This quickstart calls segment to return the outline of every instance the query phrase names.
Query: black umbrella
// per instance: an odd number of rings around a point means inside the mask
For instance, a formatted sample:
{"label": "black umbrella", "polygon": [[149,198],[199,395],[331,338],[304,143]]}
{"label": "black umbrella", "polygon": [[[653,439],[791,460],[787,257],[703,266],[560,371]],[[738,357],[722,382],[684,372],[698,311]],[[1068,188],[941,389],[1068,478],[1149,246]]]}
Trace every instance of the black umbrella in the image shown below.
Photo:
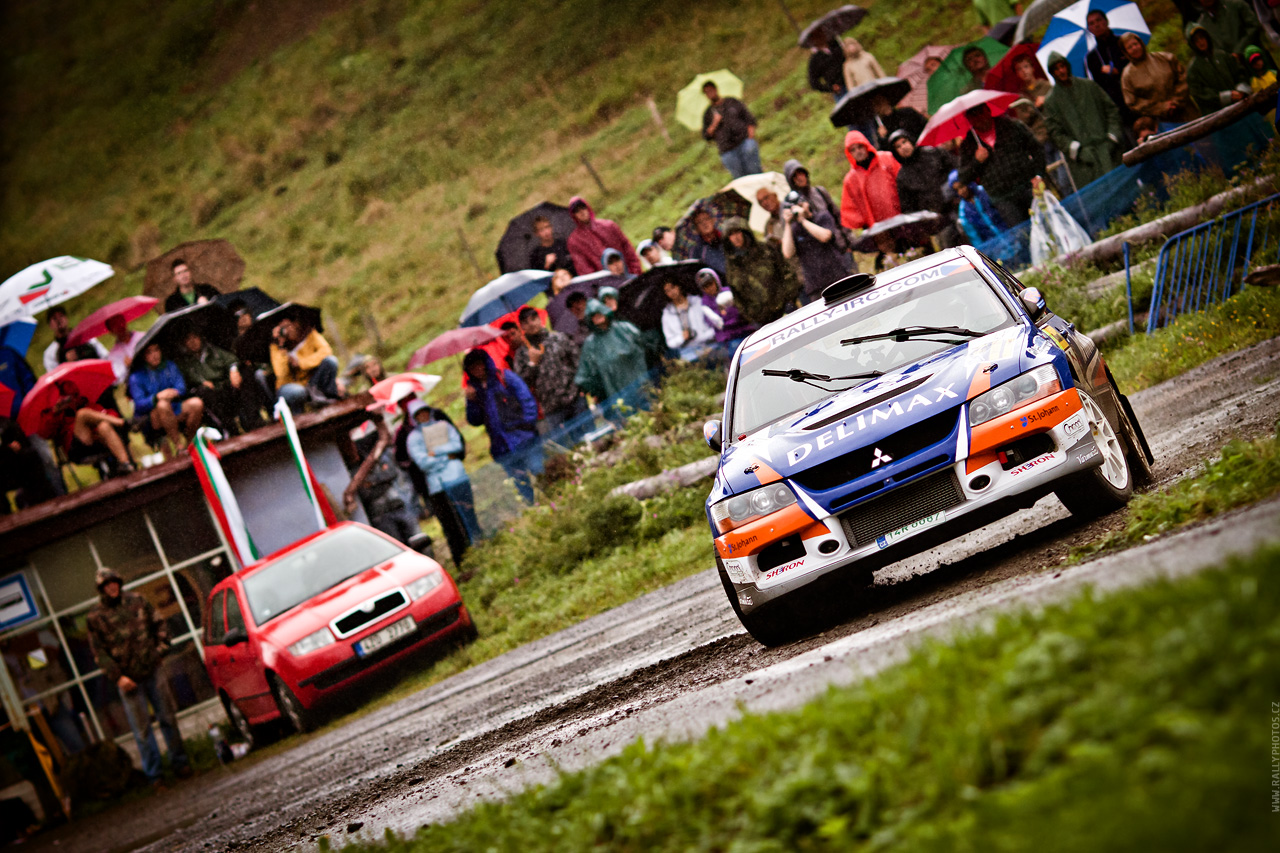
{"label": "black umbrella", "polygon": [[853,244],[853,249],[858,252],[870,253],[878,251],[877,236],[886,235],[895,240],[904,239],[913,244],[921,244],[930,236],[940,231],[945,224],[945,218],[931,211],[918,211],[913,213],[901,214],[879,222],[865,231]]}
{"label": "black umbrella", "polygon": [[257,287],[253,287],[218,295],[213,301],[233,313],[240,307],[244,307],[252,316],[256,317],[279,306],[280,302]]}
{"label": "black umbrella", "polygon": [[631,322],[641,329],[646,330],[660,327],[662,311],[669,302],[663,290],[664,284],[669,281],[676,283],[687,294],[700,295],[695,280],[697,271],[704,266],[700,261],[689,260],[654,267],[630,280],[620,288],[617,313],[619,318]]}
{"label": "black umbrella", "polygon": [[623,276],[617,276],[605,270],[576,277],[569,282],[564,289],[550,299],[546,307],[551,326],[554,330],[566,332],[576,329],[577,319],[570,314],[567,305],[567,300],[574,293],[581,293],[589,299],[597,297],[600,288],[607,287],[618,289],[629,279]]}
{"label": "black umbrella", "polygon": [[178,354],[187,334],[193,330],[199,333],[205,341],[227,350],[232,349],[237,335],[236,322],[231,313],[214,301],[190,306],[181,310],[164,314],[148,329],[135,348],[135,352],[141,353],[152,343],[158,343],[166,357],[171,358]]}
{"label": "black umbrella", "polygon": [[323,333],[323,328],[320,309],[292,302],[288,302],[257,316],[254,323],[235,343],[235,354],[243,361],[259,363],[266,363],[270,361],[270,347],[274,328],[284,319],[291,319],[305,327],[313,328]]}
{"label": "black umbrella", "polygon": [[825,31],[829,36],[834,37],[850,29],[860,22],[866,15],[868,11],[855,5],[844,5],[825,14],[808,25],[801,33],[798,38],[799,47],[805,48],[812,47],[809,40],[820,31]]}
{"label": "black umbrella", "polygon": [[545,201],[510,220],[495,252],[500,274],[529,268],[530,254],[537,240],[534,230],[534,219],[541,216],[551,221],[555,238],[565,241],[574,229],[575,224],[566,207]]}
{"label": "black umbrella", "polygon": [[987,36],[1008,46],[1012,46],[1014,36],[1022,16],[1016,15],[1004,19],[998,22],[988,31]]}
{"label": "black umbrella", "polygon": [[877,95],[885,97],[891,105],[895,105],[911,91],[911,84],[906,80],[895,77],[882,77],[857,86],[844,95],[835,105],[830,114],[830,122],[837,128],[860,124],[875,117],[872,102]]}

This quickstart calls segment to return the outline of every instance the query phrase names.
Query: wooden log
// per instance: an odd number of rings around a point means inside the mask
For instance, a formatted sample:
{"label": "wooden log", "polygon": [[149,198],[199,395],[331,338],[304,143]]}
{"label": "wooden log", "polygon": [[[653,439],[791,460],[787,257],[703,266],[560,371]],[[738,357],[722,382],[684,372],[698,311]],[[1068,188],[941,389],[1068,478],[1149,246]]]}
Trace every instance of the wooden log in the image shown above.
{"label": "wooden log", "polygon": [[663,492],[693,485],[702,480],[714,476],[719,463],[719,455],[705,458],[661,473],[652,477],[619,486],[612,490],[611,495],[626,495],[641,500],[649,498]]}
{"label": "wooden log", "polygon": [[1218,111],[1186,123],[1166,132],[1150,137],[1144,142],[1124,154],[1121,161],[1127,166],[1134,166],[1152,157],[1202,138],[1240,120],[1262,107],[1270,108],[1275,104],[1280,84],[1273,84],[1268,88],[1248,96]]}

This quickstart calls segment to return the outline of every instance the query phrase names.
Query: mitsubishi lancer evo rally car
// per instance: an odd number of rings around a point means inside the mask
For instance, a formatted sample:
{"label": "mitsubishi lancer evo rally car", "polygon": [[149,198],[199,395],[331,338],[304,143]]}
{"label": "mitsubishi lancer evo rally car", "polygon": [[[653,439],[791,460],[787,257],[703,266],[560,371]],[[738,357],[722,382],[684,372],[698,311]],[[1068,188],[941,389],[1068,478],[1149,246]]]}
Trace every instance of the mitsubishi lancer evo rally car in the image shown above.
{"label": "mitsubishi lancer evo rally car", "polygon": [[1126,504],[1135,484],[1149,480],[1151,455],[1131,407],[1117,389],[1094,342],[1048,310],[1040,294],[970,247],[944,251],[875,276],[857,274],[828,286],[821,299],[755,332],[741,345],[730,367],[723,420],[706,423],[705,438],[721,458],[707,508],[721,579],[734,610],[753,637],[769,646],[784,642],[813,625],[808,603],[827,602],[871,578],[872,571],[956,537],[1054,493],[1076,515],[1098,515]]}

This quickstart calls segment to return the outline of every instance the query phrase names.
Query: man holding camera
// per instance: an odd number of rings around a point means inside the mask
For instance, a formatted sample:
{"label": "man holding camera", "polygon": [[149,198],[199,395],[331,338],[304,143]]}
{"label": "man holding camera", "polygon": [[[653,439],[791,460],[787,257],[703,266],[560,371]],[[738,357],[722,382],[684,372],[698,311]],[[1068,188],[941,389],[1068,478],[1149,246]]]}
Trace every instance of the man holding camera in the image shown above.
{"label": "man holding camera", "polygon": [[837,249],[836,231],[837,225],[832,215],[826,210],[814,212],[808,200],[794,190],[787,195],[782,207],[783,233],[781,245],[783,256],[789,259],[798,256],[803,273],[804,289],[801,299],[807,303],[819,298],[823,289],[833,282],[850,274],[850,255]]}

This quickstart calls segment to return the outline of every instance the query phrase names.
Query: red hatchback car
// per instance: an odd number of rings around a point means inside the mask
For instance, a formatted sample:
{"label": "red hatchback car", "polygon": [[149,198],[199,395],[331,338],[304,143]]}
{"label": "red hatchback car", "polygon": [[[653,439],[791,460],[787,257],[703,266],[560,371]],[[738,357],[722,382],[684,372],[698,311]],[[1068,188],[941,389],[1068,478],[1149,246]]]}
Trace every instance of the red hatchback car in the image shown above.
{"label": "red hatchback car", "polygon": [[209,677],[234,725],[251,745],[256,726],[282,717],[298,732],[315,726],[317,704],[375,672],[430,645],[474,639],[476,630],[454,581],[438,563],[359,523],[344,522],[297,542],[221,581],[210,593],[205,619],[204,658]]}

